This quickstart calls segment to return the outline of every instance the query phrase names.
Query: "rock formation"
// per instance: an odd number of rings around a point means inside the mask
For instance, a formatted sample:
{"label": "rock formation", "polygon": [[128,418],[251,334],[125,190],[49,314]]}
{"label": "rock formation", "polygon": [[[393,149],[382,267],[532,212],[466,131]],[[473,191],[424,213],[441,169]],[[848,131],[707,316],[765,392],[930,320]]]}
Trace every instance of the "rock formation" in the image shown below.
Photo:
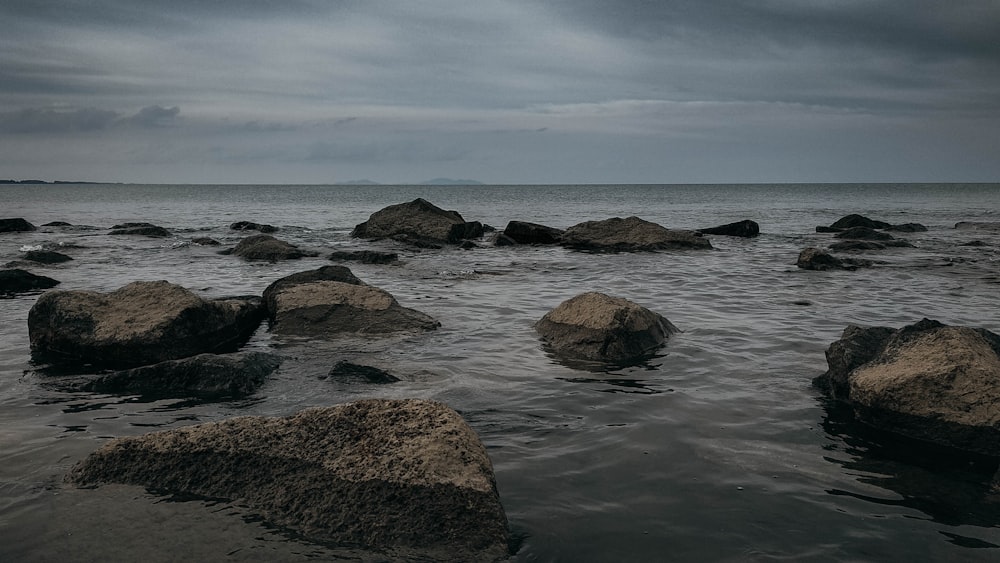
{"label": "rock formation", "polygon": [[443,243],[456,244],[465,239],[482,237],[484,228],[480,222],[466,222],[458,212],[444,210],[421,198],[410,202],[388,206],[372,214],[368,220],[356,226],[352,232],[352,237],[371,239],[388,239],[425,244]]}

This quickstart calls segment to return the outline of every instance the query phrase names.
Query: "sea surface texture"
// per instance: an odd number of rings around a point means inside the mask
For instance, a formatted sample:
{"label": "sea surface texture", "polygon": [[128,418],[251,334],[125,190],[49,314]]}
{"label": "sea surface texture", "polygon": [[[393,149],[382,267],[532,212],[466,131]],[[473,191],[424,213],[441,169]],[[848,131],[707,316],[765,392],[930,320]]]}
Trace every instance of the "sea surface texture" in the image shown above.
{"label": "sea surface texture", "polygon": [[[288,415],[305,408],[369,398],[432,398],[456,408],[479,434],[495,466],[500,495],[515,538],[513,561],[1000,561],[1000,501],[987,493],[996,463],[918,447],[903,448],[864,429],[812,387],[811,380],[826,370],[825,350],[849,324],[901,327],[924,318],[1000,332],[1000,232],[956,230],[959,221],[1000,222],[1000,185],[811,185],[382,186],[13,185],[0,187],[0,217],[23,217],[36,225],[63,220],[75,226],[0,235],[0,264],[22,259],[24,248],[61,244],[74,261],[29,269],[61,281],[57,289],[113,290],[136,280],[168,280],[208,297],[258,294],[278,277],[332,263],[325,257],[334,250],[373,249],[400,252],[398,264],[346,263],[358,277],[443,323],[438,331],[401,337],[323,341],[272,335],[264,324],[245,349],[276,351],[285,362],[252,397],[232,401],[156,400],[67,390],[31,363],[26,319],[37,293],[0,300],[0,561],[253,561],[368,560],[365,552],[308,542],[289,530],[275,527],[235,501],[180,498],[125,485],[80,490],[62,483],[69,468],[109,439],[245,415]],[[759,238],[709,237],[715,250],[593,255],[554,247],[494,247],[481,240],[479,249],[422,250],[349,238],[351,229],[380,208],[420,197],[501,230],[512,219],[564,228],[583,221],[635,215],[671,228],[697,229],[748,219],[760,223]],[[566,366],[545,351],[532,325],[561,301],[590,290],[627,298],[664,316],[680,329],[654,359],[635,367],[597,371]],[[852,212],[894,224],[920,222],[928,232],[894,233],[914,246],[864,253],[875,265],[853,271],[805,271],[794,266],[799,250],[836,240],[814,230]],[[275,236],[321,254],[316,257],[269,264],[217,254],[251,233],[229,230],[230,223],[244,220],[278,226]],[[326,377],[332,366],[344,359],[383,368],[401,380],[387,385]],[[171,230],[170,238],[108,235],[114,223],[147,221]],[[222,247],[192,245],[195,237],[214,237]]]}

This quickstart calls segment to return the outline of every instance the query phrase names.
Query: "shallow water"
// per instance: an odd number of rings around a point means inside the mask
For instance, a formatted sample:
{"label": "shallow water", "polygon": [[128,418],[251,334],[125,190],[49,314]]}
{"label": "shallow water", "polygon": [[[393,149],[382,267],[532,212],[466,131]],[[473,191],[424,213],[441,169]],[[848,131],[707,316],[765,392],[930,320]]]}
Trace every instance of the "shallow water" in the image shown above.
{"label": "shallow water", "polygon": [[[957,221],[999,221],[1000,185],[560,186],[2,186],[3,217],[23,217],[37,225],[56,220],[98,228],[43,228],[33,233],[0,233],[0,264],[19,259],[23,247],[63,243],[83,246],[65,250],[75,261],[31,270],[61,280],[60,289],[112,290],[132,281],[166,279],[210,297],[259,293],[277,277],[331,263],[322,256],[335,248],[381,248],[401,252],[401,264],[346,264],[362,279],[443,322],[440,330],[417,337],[323,342],[281,339],[261,329],[247,346],[278,351],[286,362],[256,394],[243,400],[213,403],[65,392],[30,364],[26,318],[36,294],[0,301],[0,561],[212,560],[349,560],[369,556],[304,541],[233,503],[170,499],[134,487],[66,488],[60,480],[69,468],[108,439],[246,414],[287,415],[304,408],[372,397],[425,397],[443,401],[461,412],[485,442],[494,464],[500,494],[518,544],[515,561],[994,560],[1000,555],[1000,506],[984,494],[994,463],[906,452],[861,429],[820,397],[809,381],[827,369],[823,351],[849,323],[898,327],[925,318],[1000,331],[1000,234],[955,230]],[[675,228],[699,228],[752,218],[764,233],[752,241],[712,235],[713,251],[596,255],[543,247],[418,251],[349,239],[349,230],[379,208],[418,197],[500,228],[511,218],[564,227],[586,220],[635,215]],[[641,366],[594,373],[560,365],[543,350],[531,325],[558,302],[585,291],[600,291],[631,299],[664,315],[680,329],[658,357]],[[917,246],[866,254],[880,263],[854,272],[806,272],[793,266],[799,249],[832,241],[813,229],[853,212],[893,223],[918,222],[930,227],[926,233],[898,234]],[[212,236],[228,248],[246,234],[227,229],[237,219],[278,225],[278,237],[321,252],[322,257],[272,264],[249,263],[188,242],[196,236]],[[389,385],[325,379],[329,367],[347,357],[383,366],[403,381]],[[108,236],[107,227],[124,221],[149,221],[174,231],[170,239]],[[987,243],[981,247],[958,246],[972,239]]]}

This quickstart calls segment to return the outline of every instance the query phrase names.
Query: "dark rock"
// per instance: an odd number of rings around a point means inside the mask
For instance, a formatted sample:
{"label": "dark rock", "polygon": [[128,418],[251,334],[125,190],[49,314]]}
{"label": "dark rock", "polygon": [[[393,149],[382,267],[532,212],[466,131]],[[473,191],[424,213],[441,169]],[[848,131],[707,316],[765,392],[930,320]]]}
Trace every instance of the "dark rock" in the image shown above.
{"label": "dark rock", "polygon": [[372,214],[367,221],[356,226],[350,235],[354,238],[381,239],[389,238],[407,243],[438,244],[442,243],[455,244],[464,239],[477,238],[483,236],[483,228],[480,222],[467,223],[458,212],[444,210],[421,198],[410,202],[388,206]]}
{"label": "dark rock", "polygon": [[760,232],[759,224],[751,220],[744,220],[716,227],[704,229],[699,229],[698,232],[705,234],[732,236],[750,238],[759,236]]}
{"label": "dark rock", "polygon": [[0,295],[11,295],[20,293],[52,288],[61,282],[48,277],[36,275],[24,269],[10,269],[0,270]]}
{"label": "dark rock", "polygon": [[640,362],[650,357],[665,344],[667,338],[679,330],[662,316],[623,298],[618,298],[595,292],[588,292],[563,302],[537,322],[535,327],[546,343],[558,357],[574,361],[590,361],[614,364],[630,364]]}
{"label": "dark rock", "polygon": [[563,233],[560,244],[570,249],[600,252],[629,252],[686,249],[712,249],[710,242],[694,231],[672,230],[634,216],[625,219],[615,218],[599,221],[589,221],[572,226]]}
{"label": "dark rock", "polygon": [[121,483],[177,494],[238,501],[274,524],[289,528],[310,540],[378,549],[385,560],[472,561],[496,561],[508,557],[509,532],[489,457],[475,433],[456,412],[439,402],[414,399],[406,400],[366,400],[332,407],[308,409],[286,418],[247,416],[111,441],[76,465],[66,479],[79,486]]}
{"label": "dark rock", "polygon": [[107,393],[123,393],[157,397],[197,397],[205,399],[234,398],[246,396],[254,392],[281,363],[281,358],[272,354],[257,352],[246,352],[226,355],[204,354],[106,374],[90,381],[84,386],[84,390]]}
{"label": "dark rock", "polygon": [[495,242],[494,241],[495,246],[513,246],[519,244],[518,242],[502,233],[496,235]]}
{"label": "dark rock", "polygon": [[905,224],[891,225],[884,230],[898,232],[925,232],[928,230],[926,226],[918,223],[903,223]]}
{"label": "dark rock", "polygon": [[318,256],[317,252],[303,250],[298,247],[269,235],[261,234],[247,237],[243,239],[232,249],[222,252],[226,254],[232,254],[248,260],[254,260],[275,261]]}
{"label": "dark rock", "polygon": [[278,231],[278,228],[274,226],[266,224],[261,224],[248,221],[241,221],[230,224],[230,229],[233,230],[245,231],[250,230],[258,231],[265,234],[273,233]]}
{"label": "dark rock", "polygon": [[[564,230],[534,223],[519,221],[509,221],[502,234],[507,238],[518,244],[537,244],[541,245],[558,244],[562,237]],[[496,245],[501,246],[506,245],[506,241],[502,244],[498,238]]]}
{"label": "dark rock", "polygon": [[368,382],[381,384],[397,382],[399,379],[385,371],[375,367],[365,365],[361,365],[346,361],[339,361],[328,373],[328,377],[343,378],[352,378],[363,379]]}
{"label": "dark rock", "polygon": [[828,227],[824,226],[817,226],[814,230],[818,233],[838,233],[843,231],[844,229]]}
{"label": "dark rock", "polygon": [[796,263],[797,267],[808,270],[816,270],[820,271],[837,269],[850,270],[854,270],[860,267],[872,266],[872,261],[848,258],[838,258],[821,249],[813,247],[807,247],[800,252]]}
{"label": "dark rock", "polygon": [[36,229],[38,228],[22,218],[10,218],[6,219],[0,219],[0,233],[7,232],[25,232],[38,230]]}
{"label": "dark rock", "polygon": [[32,356],[36,361],[58,363],[90,363],[100,367],[127,368],[187,357],[201,353],[231,351],[247,340],[260,324],[264,313],[259,297],[240,297],[206,300],[184,288],[164,281],[153,282],[134,282],[108,294],[86,291],[52,291],[41,296],[30,310],[28,316],[28,328]]}
{"label": "dark rock", "polygon": [[398,253],[364,250],[362,251],[335,251],[328,256],[329,260],[356,261],[366,264],[387,264],[398,260]]}
{"label": "dark rock", "polygon": [[986,247],[990,245],[984,241],[980,240],[974,240],[964,243],[960,244],[957,246],[978,247]]}
{"label": "dark rock", "polygon": [[137,235],[155,237],[168,237],[173,235],[165,228],[148,223],[139,222],[141,223],[125,223],[113,226],[110,235]]}
{"label": "dark rock", "polygon": [[971,230],[989,232],[1000,232],[1000,222],[976,222],[965,221],[956,223],[954,228],[960,230]]}
{"label": "dark rock", "polygon": [[44,227],[66,227],[73,226],[73,225],[67,222],[61,221],[54,221],[41,225]]}
{"label": "dark rock", "polygon": [[860,240],[849,240],[830,244],[828,248],[833,251],[858,251],[883,250],[887,247],[879,242]]}
{"label": "dark rock", "polygon": [[331,281],[350,284],[363,285],[363,282],[354,275],[351,270],[343,266],[329,265],[318,269],[299,272],[279,279],[271,283],[263,292],[263,302],[270,318],[274,319],[275,303],[275,296],[280,291],[300,284],[318,281]]}
{"label": "dark rock", "polygon": [[73,260],[70,256],[58,252],[43,250],[32,250],[25,253],[24,259],[26,260],[43,264],[54,264],[61,263]]}
{"label": "dark rock", "polygon": [[988,330],[946,326],[936,321],[924,320],[897,330],[885,327],[863,328],[849,325],[839,341],[832,344],[826,353],[829,370],[813,382],[832,397],[852,406],[859,421],[881,430],[948,447],[991,456],[1000,456],[1000,412],[995,408],[1000,401],[1000,337]]}
{"label": "dark rock", "polygon": [[220,246],[221,244],[220,242],[212,238],[208,237],[198,237],[193,239],[192,238],[192,243],[203,246]]}
{"label": "dark rock", "polygon": [[851,227],[834,235],[837,238],[852,240],[870,240],[883,241],[894,240],[893,236],[887,233],[881,232],[868,227]]}
{"label": "dark rock", "polygon": [[459,248],[466,250],[471,250],[479,248],[474,242],[467,240],[463,241],[459,244]]}
{"label": "dark rock", "polygon": [[855,227],[865,227],[871,229],[885,229],[891,227],[891,224],[881,221],[873,220],[858,214],[850,214],[836,221],[829,227],[833,229],[847,229]]}

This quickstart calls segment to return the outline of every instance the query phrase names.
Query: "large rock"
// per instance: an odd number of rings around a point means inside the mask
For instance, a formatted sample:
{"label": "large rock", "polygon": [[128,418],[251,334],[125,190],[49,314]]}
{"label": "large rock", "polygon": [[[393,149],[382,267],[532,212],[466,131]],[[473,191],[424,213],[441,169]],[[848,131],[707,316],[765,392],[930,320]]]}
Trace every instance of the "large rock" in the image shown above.
{"label": "large rock", "polygon": [[465,239],[482,237],[484,231],[481,222],[466,222],[458,212],[444,210],[421,198],[410,202],[388,206],[372,214],[368,220],[356,226],[352,232],[352,237],[371,239],[382,239],[389,238],[406,242],[427,243],[443,243],[456,244]]}
{"label": "large rock", "polygon": [[595,292],[588,292],[565,301],[548,313],[536,323],[535,327],[545,342],[558,357],[573,361],[589,361],[616,364],[627,364],[640,362],[652,356],[666,341],[669,336],[679,331],[669,320],[631,301]]}
{"label": "large rock", "polygon": [[698,229],[698,232],[705,234],[732,236],[747,238],[751,238],[759,236],[760,232],[759,224],[751,220],[740,221],[706,229]]}
{"label": "large rock", "polygon": [[894,240],[893,236],[887,233],[881,232],[868,227],[859,226],[847,228],[833,236],[839,238],[847,240],[866,240],[885,241]]}
{"label": "large rock", "polygon": [[234,398],[245,396],[254,392],[281,363],[281,357],[261,352],[247,352],[226,355],[204,354],[106,374],[93,379],[82,386],[84,390],[108,393],[124,393],[160,397],[188,397],[193,396],[205,399]]}
{"label": "large rock", "polygon": [[168,230],[162,227],[146,222],[131,222],[112,226],[112,230],[108,233],[111,235],[137,235],[155,237],[167,237],[172,236]]}
{"label": "large rock", "polygon": [[854,227],[864,227],[872,229],[885,229],[891,226],[889,223],[868,218],[859,214],[850,214],[837,220],[828,227],[817,227],[817,232],[837,232]]}
{"label": "large rock", "polygon": [[[498,245],[504,245],[511,241],[518,244],[538,244],[543,245],[560,243],[564,230],[529,222],[511,220],[507,225],[502,234],[507,238],[498,240]],[[500,244],[499,240],[505,241]]]}
{"label": "large rock", "polygon": [[268,224],[263,224],[247,221],[239,221],[231,224],[229,229],[242,231],[253,230],[266,234],[277,232],[279,228]]}
{"label": "large rock", "polygon": [[229,351],[246,341],[259,325],[263,317],[261,299],[257,297],[241,297],[206,300],[184,288],[164,281],[151,282],[135,282],[109,293],[86,291],[55,291],[43,294],[29,311],[28,324],[31,352],[36,361],[86,363],[111,367],[133,367],[186,357],[205,352]]}
{"label": "large rock", "polygon": [[364,283],[353,274],[349,268],[342,266],[331,265],[312,270],[298,272],[279,279],[271,283],[263,292],[263,301],[268,313],[269,317],[274,318],[276,302],[276,296],[278,292],[300,284],[318,281],[332,281],[350,284],[363,285]]}
{"label": "large rock", "polygon": [[275,261],[318,256],[317,252],[303,250],[296,246],[266,234],[248,236],[242,240],[233,248],[221,253],[226,254],[232,254],[248,260],[254,260]]}
{"label": "large rock", "polygon": [[23,218],[8,218],[6,219],[0,219],[0,233],[7,232],[23,232],[34,231],[38,228]]}
{"label": "large rock", "polygon": [[815,247],[808,247],[800,251],[795,265],[801,269],[822,271],[827,270],[855,270],[859,267],[865,267],[873,265],[871,261],[864,260],[853,258],[840,258],[832,255],[826,251]]}
{"label": "large rock", "polygon": [[10,295],[25,292],[51,288],[61,283],[54,279],[44,276],[37,275],[22,269],[15,268],[11,269],[0,270],[0,295]]}
{"label": "large rock", "polygon": [[849,325],[839,341],[832,343],[826,353],[829,370],[813,382],[831,396],[852,406],[859,420],[882,430],[949,447],[992,456],[1000,456],[1000,364],[1000,336],[983,329],[947,326],[935,321],[925,319],[898,330],[886,327],[863,328]]}
{"label": "large rock", "polygon": [[506,517],[498,495],[491,462],[477,435],[455,411],[436,401],[412,400],[367,400],[330,407],[307,409],[287,418],[243,417],[110,441],[73,468],[66,479],[82,487],[119,482],[171,493],[227,499],[246,505],[272,523],[291,528],[310,540],[366,547],[386,552],[385,560],[412,557],[435,561],[496,561],[508,556],[509,533]]}
{"label": "large rock", "polygon": [[571,249],[601,252],[628,252],[685,249],[712,249],[710,242],[699,234],[692,231],[668,229],[660,225],[633,216],[624,219],[615,218],[599,221],[588,221],[572,226],[563,233],[560,244]]}

